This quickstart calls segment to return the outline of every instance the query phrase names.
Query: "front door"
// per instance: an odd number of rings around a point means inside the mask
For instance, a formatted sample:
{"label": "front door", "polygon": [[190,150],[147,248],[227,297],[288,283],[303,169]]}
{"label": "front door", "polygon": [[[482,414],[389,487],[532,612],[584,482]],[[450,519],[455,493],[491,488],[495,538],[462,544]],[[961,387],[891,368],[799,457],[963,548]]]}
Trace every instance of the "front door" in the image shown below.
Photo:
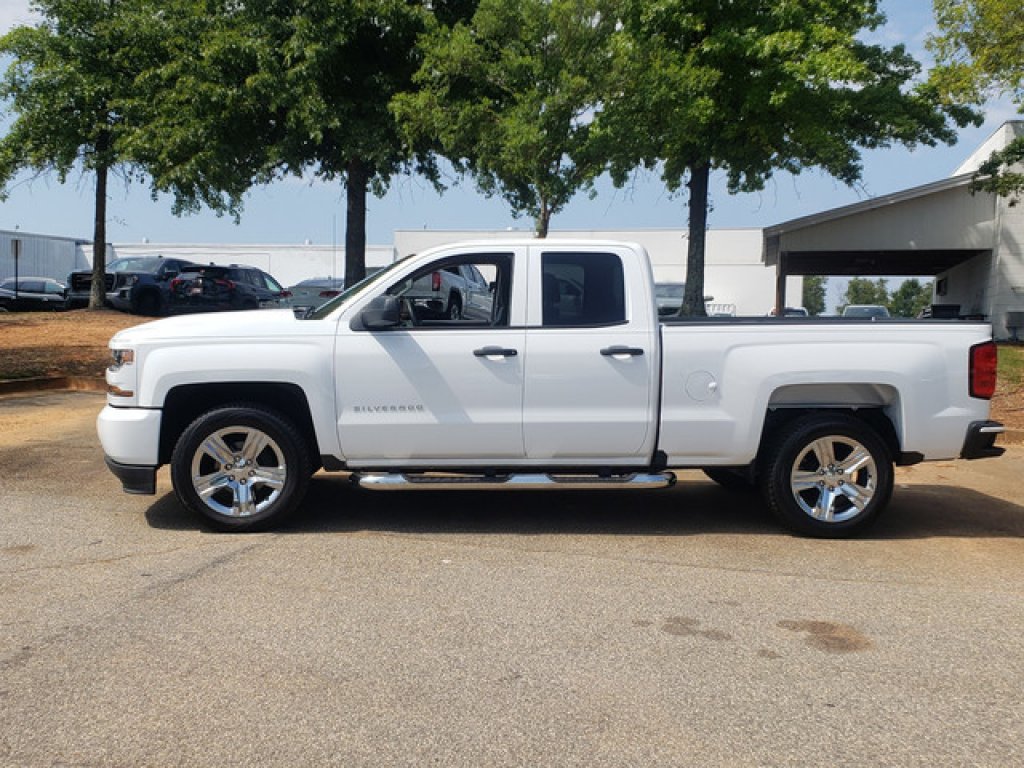
{"label": "front door", "polygon": [[401,298],[420,276],[455,264],[469,264],[494,277],[493,315],[487,319],[465,318],[453,320],[438,314],[429,301],[404,297],[403,327],[387,330],[346,332],[339,336],[336,351],[336,393],[341,447],[350,466],[457,466],[490,465],[524,458],[522,411],[526,330],[511,327],[505,308],[512,293],[514,253],[486,253],[455,256],[430,264],[381,290]]}

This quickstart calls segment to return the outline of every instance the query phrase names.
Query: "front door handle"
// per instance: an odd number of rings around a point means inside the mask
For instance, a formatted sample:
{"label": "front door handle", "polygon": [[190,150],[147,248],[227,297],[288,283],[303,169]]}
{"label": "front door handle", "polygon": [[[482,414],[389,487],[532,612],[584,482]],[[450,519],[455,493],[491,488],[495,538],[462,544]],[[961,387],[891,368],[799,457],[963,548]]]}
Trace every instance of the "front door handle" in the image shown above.
{"label": "front door handle", "polygon": [[604,348],[600,351],[603,356],[641,356],[644,354],[644,350],[640,348],[621,346],[613,346]]}
{"label": "front door handle", "polygon": [[516,349],[498,347],[496,346],[489,346],[474,350],[473,354],[478,357],[512,357],[517,356],[518,353]]}

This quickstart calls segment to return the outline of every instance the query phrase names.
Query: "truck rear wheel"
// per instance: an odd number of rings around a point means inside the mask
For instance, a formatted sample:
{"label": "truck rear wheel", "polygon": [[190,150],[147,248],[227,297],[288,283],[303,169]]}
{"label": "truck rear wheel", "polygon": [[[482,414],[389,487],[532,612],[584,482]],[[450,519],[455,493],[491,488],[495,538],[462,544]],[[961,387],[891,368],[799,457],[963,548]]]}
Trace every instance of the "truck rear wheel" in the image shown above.
{"label": "truck rear wheel", "polygon": [[458,320],[462,319],[462,303],[457,294],[452,294],[449,300],[446,316],[448,320]]}
{"label": "truck rear wheel", "polygon": [[784,525],[801,534],[824,538],[844,538],[862,531],[875,521],[890,499],[893,487],[893,462],[885,443],[868,424],[845,414],[829,413],[804,416],[784,426],[778,438],[767,447],[759,475],[761,490],[771,510]]}
{"label": "truck rear wheel", "polygon": [[276,413],[254,405],[233,405],[209,411],[198,418],[183,432],[174,449],[171,461],[171,478],[176,495],[184,506],[205,518],[216,530],[241,532],[263,530],[278,524],[294,511],[301,501],[308,485],[310,460],[305,440],[291,422]]}

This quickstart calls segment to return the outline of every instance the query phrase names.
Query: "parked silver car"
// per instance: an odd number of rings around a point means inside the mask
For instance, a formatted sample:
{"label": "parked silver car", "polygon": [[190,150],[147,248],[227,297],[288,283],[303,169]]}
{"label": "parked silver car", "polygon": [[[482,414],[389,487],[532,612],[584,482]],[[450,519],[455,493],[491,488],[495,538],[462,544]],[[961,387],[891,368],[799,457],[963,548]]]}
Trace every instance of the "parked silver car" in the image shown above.
{"label": "parked silver car", "polygon": [[344,290],[345,282],[343,278],[323,277],[314,277],[300,282],[286,289],[291,293],[290,305],[295,309],[315,309],[330,299],[338,295]]}

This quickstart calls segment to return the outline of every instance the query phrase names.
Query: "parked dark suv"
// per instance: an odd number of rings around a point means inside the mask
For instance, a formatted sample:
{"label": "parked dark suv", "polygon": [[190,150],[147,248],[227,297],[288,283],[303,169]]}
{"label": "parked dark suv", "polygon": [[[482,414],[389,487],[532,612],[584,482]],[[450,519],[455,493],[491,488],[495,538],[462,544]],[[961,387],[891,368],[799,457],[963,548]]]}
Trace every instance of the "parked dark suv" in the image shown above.
{"label": "parked dark suv", "polygon": [[[138,314],[156,316],[167,310],[171,280],[184,270],[195,266],[192,262],[175,258],[164,258],[160,256],[135,256],[112,260],[106,267],[105,288],[106,302],[117,309]],[[69,276],[69,304],[83,306],[88,303],[92,279],[92,271],[76,271]]]}
{"label": "parked dark suv", "polygon": [[270,275],[257,268],[237,265],[223,266],[210,265],[193,267],[181,274],[171,282],[171,311],[205,311],[288,307],[290,294]]}

